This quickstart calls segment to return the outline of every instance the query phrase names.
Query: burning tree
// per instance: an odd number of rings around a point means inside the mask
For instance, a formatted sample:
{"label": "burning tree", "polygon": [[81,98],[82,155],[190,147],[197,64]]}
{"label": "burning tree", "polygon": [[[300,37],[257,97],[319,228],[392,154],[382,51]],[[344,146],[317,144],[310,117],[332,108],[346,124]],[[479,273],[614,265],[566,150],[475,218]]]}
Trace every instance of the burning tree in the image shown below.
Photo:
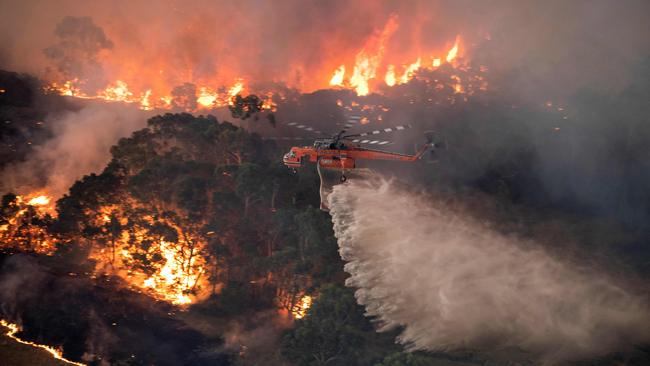
{"label": "burning tree", "polygon": [[275,297],[280,305],[290,311],[303,307],[311,281],[309,270],[319,266],[318,259],[329,253],[336,255],[334,243],[320,238],[321,231],[329,227],[328,221],[316,210],[287,209],[296,203],[296,195],[309,188],[304,180],[296,182],[287,171],[276,163],[270,163],[265,159],[276,154],[274,145],[227,122],[220,123],[213,117],[196,117],[186,114],[168,114],[150,119],[147,128],[119,141],[112,149],[112,160],[101,174],[91,174],[76,182],[65,196],[57,202],[58,219],[51,225],[60,243],[87,251],[90,258],[96,261],[96,272],[120,276],[133,286],[159,299],[180,305],[192,303],[218,293],[232,284],[245,284],[251,296]]}
{"label": "burning tree", "polygon": [[53,222],[53,217],[46,211],[50,201],[46,196],[40,195],[24,197],[9,193],[3,196],[0,208],[0,241],[2,244],[1,248],[8,248],[17,250],[47,254],[53,253],[55,249],[55,239],[50,233],[49,229]]}
{"label": "burning tree", "polygon": [[[205,227],[212,212],[209,197],[214,191],[213,173],[215,165],[230,161],[229,157],[218,161],[227,154],[206,154],[203,149],[213,146],[207,140],[236,129],[233,125],[220,124],[213,118],[194,118],[188,115],[153,118],[148,129],[137,133],[131,138],[122,140],[113,150],[114,159],[102,174],[88,176],[73,186],[69,194],[58,203],[61,214],[60,221],[67,231],[85,237],[91,244],[91,257],[98,261],[98,269],[121,275],[135,286],[152,291],[155,296],[178,304],[186,304],[206,294],[210,255],[207,250],[209,235]],[[224,147],[237,156],[246,156],[245,149],[234,146]],[[216,156],[215,160],[204,160],[204,156]],[[198,135],[205,132],[209,133],[202,139]]]}

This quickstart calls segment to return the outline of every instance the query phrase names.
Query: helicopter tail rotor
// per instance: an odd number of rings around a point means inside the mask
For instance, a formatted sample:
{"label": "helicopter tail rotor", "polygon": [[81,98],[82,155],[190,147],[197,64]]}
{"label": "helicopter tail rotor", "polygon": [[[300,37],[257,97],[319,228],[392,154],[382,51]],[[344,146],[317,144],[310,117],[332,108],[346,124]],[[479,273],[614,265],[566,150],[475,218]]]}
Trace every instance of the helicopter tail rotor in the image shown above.
{"label": "helicopter tail rotor", "polygon": [[425,141],[426,139],[425,146],[428,150],[422,155],[421,159],[427,163],[431,164],[438,162],[438,158],[436,153],[438,149],[446,149],[447,146],[446,141],[444,141],[434,130],[424,131]]}
{"label": "helicopter tail rotor", "polygon": [[430,147],[440,149],[440,148],[445,149],[447,148],[447,144],[445,140],[441,138],[439,134],[432,130],[429,130],[424,132],[424,137],[425,135],[426,142]]}

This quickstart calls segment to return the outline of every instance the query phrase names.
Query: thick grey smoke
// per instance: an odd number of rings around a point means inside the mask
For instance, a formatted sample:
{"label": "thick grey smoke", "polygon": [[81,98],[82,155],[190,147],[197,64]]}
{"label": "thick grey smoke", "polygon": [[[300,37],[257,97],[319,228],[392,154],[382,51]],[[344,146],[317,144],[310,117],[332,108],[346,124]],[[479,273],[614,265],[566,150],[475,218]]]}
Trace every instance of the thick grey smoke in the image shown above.
{"label": "thick grey smoke", "polygon": [[34,289],[40,287],[44,281],[46,276],[42,268],[36,263],[28,257],[21,255],[12,255],[0,268],[0,316],[3,318],[15,319],[18,314],[19,304],[26,299],[36,296],[38,291],[34,291]]}
{"label": "thick grey smoke", "polygon": [[59,115],[51,115],[45,122],[52,130],[53,137],[43,144],[34,148],[35,152],[28,156],[27,160],[9,165],[0,174],[3,184],[2,191],[27,192],[47,187],[47,193],[55,197],[60,197],[75,181],[83,176],[94,172],[99,173],[110,160],[110,148],[119,139],[146,125],[145,113],[132,106],[98,103],[89,105],[77,111],[69,111]]}
{"label": "thick grey smoke", "polygon": [[498,349],[504,347],[518,347],[551,361],[603,354],[613,350],[620,350],[650,339],[650,309],[645,299],[603,275],[549,255],[532,243],[516,237],[505,236],[453,211],[433,198],[402,191],[389,182],[352,182],[336,186],[329,198],[332,218],[342,257],[346,261],[345,270],[351,275],[346,284],[358,288],[356,295],[359,303],[365,306],[368,315],[377,316],[381,330],[404,327],[398,340],[412,349],[447,350],[466,348]]}
{"label": "thick grey smoke", "polygon": [[107,360],[103,359],[102,355],[108,355],[112,349],[118,342],[118,338],[106,323],[105,320],[101,318],[93,308],[88,313],[88,319],[89,327],[88,336],[86,340],[86,349],[82,357],[83,361],[88,362],[94,362],[100,366],[110,366],[110,364]]}

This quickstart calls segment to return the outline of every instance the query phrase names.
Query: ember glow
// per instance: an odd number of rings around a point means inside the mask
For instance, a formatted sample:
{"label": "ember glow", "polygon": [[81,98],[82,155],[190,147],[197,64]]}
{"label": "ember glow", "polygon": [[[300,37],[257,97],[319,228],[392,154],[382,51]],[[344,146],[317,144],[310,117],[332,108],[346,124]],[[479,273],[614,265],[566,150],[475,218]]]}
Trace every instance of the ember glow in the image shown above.
{"label": "ember glow", "polygon": [[17,324],[11,323],[3,319],[0,319],[0,326],[7,328],[7,332],[4,334],[8,337],[19,343],[31,346],[35,348],[41,349],[51,354],[54,358],[63,362],[67,364],[79,366],[85,366],[85,364],[77,362],[71,361],[63,357],[62,350],[51,346],[45,345],[23,340],[17,337],[16,334],[20,331],[20,327]]}
{"label": "ember glow", "polygon": [[292,316],[296,319],[301,319],[305,317],[307,315],[307,311],[308,311],[312,304],[313,299],[312,297],[308,295],[304,295],[300,300],[294,307],[291,311]]}

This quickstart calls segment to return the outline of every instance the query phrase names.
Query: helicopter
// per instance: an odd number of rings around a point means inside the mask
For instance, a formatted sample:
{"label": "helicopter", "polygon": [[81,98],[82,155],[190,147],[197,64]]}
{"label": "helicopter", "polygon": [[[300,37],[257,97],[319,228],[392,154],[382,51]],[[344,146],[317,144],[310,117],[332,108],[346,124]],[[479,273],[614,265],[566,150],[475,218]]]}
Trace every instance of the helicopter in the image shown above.
{"label": "helicopter", "polygon": [[[431,148],[437,146],[427,134],[427,142],[412,155],[386,151],[362,147],[361,144],[382,145],[390,144],[390,141],[363,139],[364,137],[408,129],[411,125],[404,125],[392,127],[356,134],[345,134],[348,128],[354,125],[349,123],[344,129],[328,138],[316,139],[312,146],[294,146],[283,157],[283,163],[295,172],[308,162],[318,164],[319,168],[337,169],[341,171],[340,181],[344,183],[347,179],[345,174],[346,170],[355,169],[357,160],[380,160],[410,162],[414,162],[420,159]],[[355,117],[351,117],[350,122],[359,120]],[[294,125],[299,128],[305,128],[305,125]],[[307,130],[311,130],[308,126]]]}

